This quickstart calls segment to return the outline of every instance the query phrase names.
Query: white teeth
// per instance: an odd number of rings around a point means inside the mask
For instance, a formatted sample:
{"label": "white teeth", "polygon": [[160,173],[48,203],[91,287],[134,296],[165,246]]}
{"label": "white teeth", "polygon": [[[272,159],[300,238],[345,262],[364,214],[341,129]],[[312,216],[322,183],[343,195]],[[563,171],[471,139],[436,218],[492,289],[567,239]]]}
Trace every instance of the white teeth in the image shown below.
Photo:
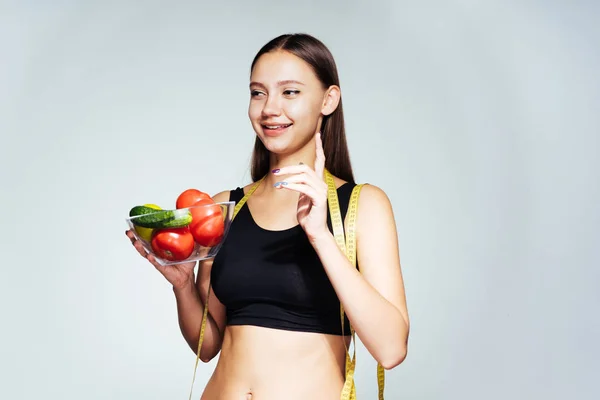
{"label": "white teeth", "polygon": [[289,126],[290,125],[280,125],[278,126],[266,126],[266,128],[271,129],[277,129]]}

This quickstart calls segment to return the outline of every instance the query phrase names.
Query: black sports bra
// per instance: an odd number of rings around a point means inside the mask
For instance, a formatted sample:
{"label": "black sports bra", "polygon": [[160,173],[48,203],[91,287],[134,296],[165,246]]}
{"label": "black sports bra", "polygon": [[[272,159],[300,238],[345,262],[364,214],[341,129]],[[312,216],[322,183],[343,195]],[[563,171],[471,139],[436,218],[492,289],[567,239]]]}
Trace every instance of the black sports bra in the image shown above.
{"label": "black sports bra", "polygon": [[[212,265],[211,282],[214,293],[219,300],[226,308],[227,325],[252,325],[287,330],[341,335],[340,302],[318,257],[300,225],[281,231],[272,231],[264,229],[256,224],[246,203],[239,211],[230,228],[228,235]],[[345,183],[337,189],[342,219],[346,214],[353,184]],[[244,194],[243,189],[238,188],[230,192],[230,201],[240,202]],[[344,335],[350,335],[349,320],[345,316]],[[328,214],[328,224],[332,232],[331,220]]]}

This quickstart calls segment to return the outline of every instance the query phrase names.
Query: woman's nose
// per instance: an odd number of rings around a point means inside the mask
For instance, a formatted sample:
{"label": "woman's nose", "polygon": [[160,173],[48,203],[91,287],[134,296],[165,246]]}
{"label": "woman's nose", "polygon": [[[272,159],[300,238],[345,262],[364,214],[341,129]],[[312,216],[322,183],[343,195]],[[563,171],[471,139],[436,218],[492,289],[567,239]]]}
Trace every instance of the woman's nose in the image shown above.
{"label": "woman's nose", "polygon": [[277,98],[269,96],[265,102],[262,111],[263,116],[275,116],[280,115],[281,111],[281,106]]}

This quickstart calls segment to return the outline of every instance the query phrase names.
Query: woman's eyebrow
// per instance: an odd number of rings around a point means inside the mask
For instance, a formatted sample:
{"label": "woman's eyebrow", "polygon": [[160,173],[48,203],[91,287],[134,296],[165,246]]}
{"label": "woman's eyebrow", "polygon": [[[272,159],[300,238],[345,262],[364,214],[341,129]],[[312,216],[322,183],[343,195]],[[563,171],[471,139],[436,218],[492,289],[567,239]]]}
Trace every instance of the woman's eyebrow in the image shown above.
{"label": "woman's eyebrow", "polygon": [[302,82],[295,80],[283,80],[285,81],[280,81],[277,83],[279,87],[280,86],[291,84],[295,84],[304,85]]}
{"label": "woman's eyebrow", "polygon": [[[279,81],[277,82],[277,86],[281,86],[290,84],[294,84],[305,85],[301,82],[296,80],[282,80],[284,81]],[[265,85],[259,82],[258,82],[252,81],[249,86],[259,86],[264,88],[266,86]]]}

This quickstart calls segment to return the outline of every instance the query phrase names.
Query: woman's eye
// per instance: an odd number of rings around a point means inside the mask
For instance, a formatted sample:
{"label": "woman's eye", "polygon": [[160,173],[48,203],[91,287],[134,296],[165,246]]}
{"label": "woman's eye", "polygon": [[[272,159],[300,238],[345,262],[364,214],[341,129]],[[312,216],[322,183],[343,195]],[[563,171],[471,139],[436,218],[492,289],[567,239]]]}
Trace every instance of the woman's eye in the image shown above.
{"label": "woman's eye", "polygon": [[285,89],[284,94],[289,96],[292,95],[296,95],[300,93],[300,91],[296,90],[286,90]]}
{"label": "woman's eye", "polygon": [[252,90],[251,92],[251,96],[253,97],[257,97],[263,94],[262,92],[256,90]]}

